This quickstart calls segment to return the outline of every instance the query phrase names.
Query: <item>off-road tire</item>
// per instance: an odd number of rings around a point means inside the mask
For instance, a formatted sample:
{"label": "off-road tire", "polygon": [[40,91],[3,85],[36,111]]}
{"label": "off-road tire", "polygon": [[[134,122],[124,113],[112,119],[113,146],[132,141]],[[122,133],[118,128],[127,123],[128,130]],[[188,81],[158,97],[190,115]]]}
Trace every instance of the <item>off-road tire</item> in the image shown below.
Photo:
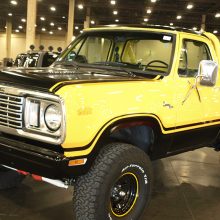
{"label": "off-road tire", "polygon": [[[94,163],[94,164],[88,173],[78,178],[75,185],[73,197],[73,202],[74,220],[139,220],[143,211],[148,204],[151,196],[152,188],[152,171],[150,159],[144,152],[136,147],[129,144],[119,143],[112,143],[105,146],[101,151]],[[119,179],[128,174],[135,177],[134,179],[137,179],[138,192],[137,198],[131,209],[123,215],[118,215],[113,211],[112,204],[112,188],[117,181]]]}
{"label": "off-road tire", "polygon": [[0,167],[0,190],[14,188],[19,186],[25,177],[26,176],[22,175],[15,171],[11,170],[8,169],[1,166]]}

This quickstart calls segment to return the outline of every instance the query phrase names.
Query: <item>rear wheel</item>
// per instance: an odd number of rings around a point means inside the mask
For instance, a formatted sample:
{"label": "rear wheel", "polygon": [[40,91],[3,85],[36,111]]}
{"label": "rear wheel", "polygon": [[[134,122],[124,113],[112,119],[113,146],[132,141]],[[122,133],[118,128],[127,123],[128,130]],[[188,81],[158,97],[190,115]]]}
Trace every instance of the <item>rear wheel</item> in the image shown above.
{"label": "rear wheel", "polygon": [[74,191],[73,204],[75,220],[99,220],[103,219],[116,220],[125,220],[130,219],[135,220],[139,220],[144,209],[148,204],[150,199],[152,188],[152,174],[150,161],[147,155],[141,150],[129,144],[117,143],[113,143],[106,146],[100,153],[90,171],[85,175],[78,178],[76,184]]}
{"label": "rear wheel", "polygon": [[15,171],[7,169],[7,168],[0,166],[0,190],[13,188],[19,186],[25,177],[26,176],[22,175]]}

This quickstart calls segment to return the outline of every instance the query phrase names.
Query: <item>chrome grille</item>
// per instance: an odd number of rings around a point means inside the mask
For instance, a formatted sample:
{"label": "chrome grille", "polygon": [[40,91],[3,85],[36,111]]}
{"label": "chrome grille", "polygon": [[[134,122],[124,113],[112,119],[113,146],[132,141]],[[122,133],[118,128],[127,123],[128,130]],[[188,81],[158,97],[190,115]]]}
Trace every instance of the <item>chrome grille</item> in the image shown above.
{"label": "chrome grille", "polygon": [[0,94],[0,126],[4,126],[17,129],[22,128],[23,125],[22,120],[22,111],[24,99],[23,97],[12,95],[1,93]]}

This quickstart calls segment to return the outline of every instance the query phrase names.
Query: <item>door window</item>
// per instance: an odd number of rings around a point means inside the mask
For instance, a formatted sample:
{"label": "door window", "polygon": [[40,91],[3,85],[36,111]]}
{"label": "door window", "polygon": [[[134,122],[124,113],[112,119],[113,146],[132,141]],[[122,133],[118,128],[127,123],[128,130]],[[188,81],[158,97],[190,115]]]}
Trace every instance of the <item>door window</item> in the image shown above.
{"label": "door window", "polygon": [[189,40],[184,40],[182,46],[180,60],[178,72],[180,77],[194,77],[197,75],[199,67],[200,62],[203,60],[212,60],[210,52],[207,45],[204,43],[199,41]]}

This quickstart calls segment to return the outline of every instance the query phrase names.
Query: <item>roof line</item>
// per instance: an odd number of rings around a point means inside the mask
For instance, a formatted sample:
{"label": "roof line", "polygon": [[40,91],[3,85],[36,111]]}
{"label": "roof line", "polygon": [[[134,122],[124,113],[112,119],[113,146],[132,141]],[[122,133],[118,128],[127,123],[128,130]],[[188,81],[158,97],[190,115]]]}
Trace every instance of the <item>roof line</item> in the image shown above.
{"label": "roof line", "polygon": [[146,28],[163,29],[173,31],[177,31],[182,32],[191,33],[199,35],[203,35],[203,32],[201,31],[194,31],[194,30],[182,27],[170,26],[158,25],[146,24],[148,25],[132,24],[130,25],[124,25],[126,26],[118,25],[104,25],[96,26],[96,28],[106,28],[110,27],[115,28],[113,27],[117,28],[122,27],[120,28],[124,27],[127,28],[125,27],[134,28]]}

